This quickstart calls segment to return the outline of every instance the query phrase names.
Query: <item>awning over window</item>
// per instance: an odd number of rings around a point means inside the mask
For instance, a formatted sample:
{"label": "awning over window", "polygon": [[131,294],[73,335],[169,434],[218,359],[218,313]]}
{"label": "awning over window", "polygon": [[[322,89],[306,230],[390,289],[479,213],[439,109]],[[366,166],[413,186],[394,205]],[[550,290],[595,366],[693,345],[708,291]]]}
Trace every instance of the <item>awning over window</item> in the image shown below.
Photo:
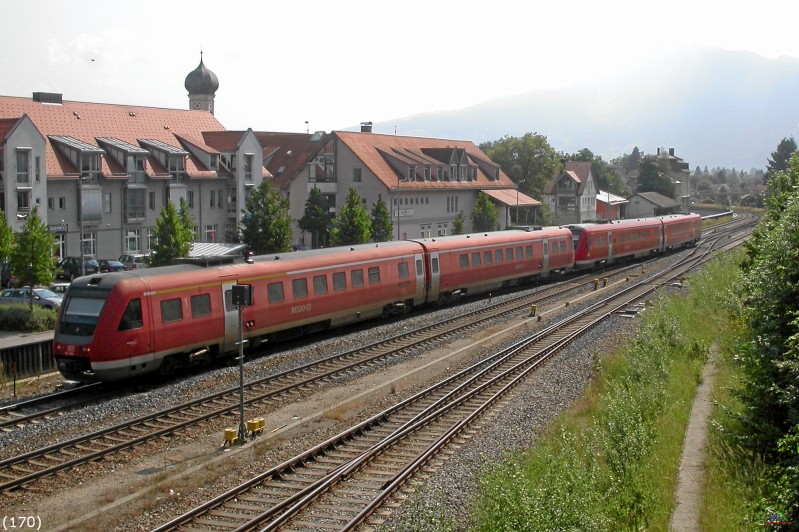
{"label": "awning over window", "polygon": [[480,190],[494,200],[504,205],[514,207],[518,205],[520,207],[536,207],[541,205],[542,203],[523,193],[519,192],[515,189],[498,189]]}

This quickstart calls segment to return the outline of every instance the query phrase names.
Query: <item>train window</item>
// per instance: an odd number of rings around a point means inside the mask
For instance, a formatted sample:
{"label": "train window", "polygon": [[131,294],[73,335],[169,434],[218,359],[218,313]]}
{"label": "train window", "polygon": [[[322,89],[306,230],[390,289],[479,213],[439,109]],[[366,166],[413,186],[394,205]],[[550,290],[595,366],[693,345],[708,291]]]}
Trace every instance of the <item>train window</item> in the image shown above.
{"label": "train window", "polygon": [[460,268],[465,269],[469,267],[469,263],[468,256],[467,254],[462,254],[459,256]]}
{"label": "train window", "polygon": [[174,299],[164,300],[160,302],[162,322],[167,323],[183,320],[183,317],[181,300],[179,297]]}
{"label": "train window", "polygon": [[282,282],[274,282],[267,285],[267,291],[268,299],[269,303],[278,303],[284,301],[284,288]]}
{"label": "train window", "polygon": [[511,248],[507,248],[506,251],[506,259],[508,262],[512,262],[514,258],[513,249]]}
{"label": "train window", "polygon": [[337,272],[332,274],[333,283],[333,287],[334,291],[340,291],[346,289],[346,274],[343,272]]}
{"label": "train window", "polygon": [[398,265],[398,270],[399,278],[401,279],[405,279],[409,277],[409,268],[408,263],[404,262],[400,262]]}
{"label": "train window", "polygon": [[503,261],[503,254],[502,250],[496,250],[495,255],[495,262],[498,263],[502,263]]}
{"label": "train window", "polygon": [[196,318],[209,315],[211,314],[211,305],[210,294],[200,294],[191,296],[190,300],[191,304],[192,317]]}
{"label": "train window", "polygon": [[491,251],[485,251],[483,255],[483,263],[487,265],[492,264],[492,255]]}
{"label": "train window", "polygon": [[141,303],[140,299],[136,298],[129,302],[123,315],[118,327],[118,331],[134,329],[143,327],[143,321]]}
{"label": "train window", "polygon": [[352,287],[360,287],[364,285],[364,281],[363,270],[359,269],[357,270],[352,270],[350,274],[351,283]]}
{"label": "train window", "polygon": [[327,279],[326,275],[319,275],[313,277],[313,281],[314,293],[316,295],[326,294],[328,291],[328,286]]}
{"label": "train window", "polygon": [[292,280],[293,298],[303,298],[308,296],[307,279],[303,278]]}
{"label": "train window", "polygon": [[517,247],[516,250],[516,260],[523,260],[523,248],[521,247]]}
{"label": "train window", "polygon": [[368,270],[368,277],[370,286],[371,285],[380,283],[380,272],[379,267],[369,267]]}
{"label": "train window", "polygon": [[567,251],[567,242],[565,241],[561,241],[561,252],[564,253]]}
{"label": "train window", "polygon": [[481,264],[481,260],[479,251],[475,253],[472,253],[471,259],[472,261],[472,266],[475,267],[479,267]]}
{"label": "train window", "polygon": [[432,263],[431,269],[433,274],[437,274],[439,271],[439,260],[437,257],[432,259],[431,263]]}
{"label": "train window", "polygon": [[415,261],[416,275],[418,276],[422,275],[423,271],[422,259],[418,259]]}
{"label": "train window", "polygon": [[529,258],[533,258],[533,250],[532,246],[525,246],[526,257]]}

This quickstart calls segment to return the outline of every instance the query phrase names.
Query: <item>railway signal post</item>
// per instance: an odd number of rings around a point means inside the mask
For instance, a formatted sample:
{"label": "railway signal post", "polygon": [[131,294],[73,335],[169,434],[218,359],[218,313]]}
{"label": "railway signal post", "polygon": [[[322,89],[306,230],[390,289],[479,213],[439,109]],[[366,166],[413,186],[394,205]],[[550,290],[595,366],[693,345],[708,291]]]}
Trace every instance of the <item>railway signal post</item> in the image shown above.
{"label": "railway signal post", "polygon": [[243,372],[244,350],[243,327],[243,321],[242,316],[243,312],[243,308],[252,304],[252,287],[248,284],[237,284],[232,286],[232,302],[238,308],[239,332],[238,346],[239,348],[239,371],[240,382],[239,391],[240,399],[239,410],[240,416],[238,432],[238,439],[239,445],[243,445],[246,440],[246,435],[244,409],[244,383]]}

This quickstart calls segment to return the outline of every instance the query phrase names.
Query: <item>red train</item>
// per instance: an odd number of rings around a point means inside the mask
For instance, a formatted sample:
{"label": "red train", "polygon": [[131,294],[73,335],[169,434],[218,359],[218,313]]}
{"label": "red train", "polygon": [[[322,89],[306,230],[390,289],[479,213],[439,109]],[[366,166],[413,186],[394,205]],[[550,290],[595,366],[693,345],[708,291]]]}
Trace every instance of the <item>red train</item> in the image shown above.
{"label": "red train", "polygon": [[[238,351],[239,315],[232,298],[233,284],[252,285],[252,305],[242,309],[243,335],[253,347],[264,341],[312,332],[405,311],[419,305],[450,301],[463,296],[548,277],[552,272],[568,272],[576,266],[582,239],[593,233],[593,226],[586,225],[569,228],[552,227],[530,231],[518,230],[361,245],[253,257],[251,264],[243,261],[209,266],[190,261],[171,266],[85,276],[73,281],[63,301],[56,324],[53,351],[60,372],[66,379],[84,381],[127,379],[153,372],[168,374],[180,367]],[[666,218],[646,220],[647,231],[665,230]],[[613,240],[608,261],[623,256],[615,252],[625,247]],[[585,247],[589,252],[591,261],[598,262],[599,243]],[[687,245],[699,239],[693,233],[672,246]],[[681,229],[673,233],[687,236]],[[601,226],[616,229],[616,224]],[[665,249],[663,237],[659,249]]]}
{"label": "red train", "polygon": [[575,256],[575,269],[589,269],[623,260],[640,258],[674,249],[695,245],[701,237],[702,219],[697,213],[687,215],[674,215],[633,220],[623,220],[602,224],[584,224],[567,226],[573,232]]}

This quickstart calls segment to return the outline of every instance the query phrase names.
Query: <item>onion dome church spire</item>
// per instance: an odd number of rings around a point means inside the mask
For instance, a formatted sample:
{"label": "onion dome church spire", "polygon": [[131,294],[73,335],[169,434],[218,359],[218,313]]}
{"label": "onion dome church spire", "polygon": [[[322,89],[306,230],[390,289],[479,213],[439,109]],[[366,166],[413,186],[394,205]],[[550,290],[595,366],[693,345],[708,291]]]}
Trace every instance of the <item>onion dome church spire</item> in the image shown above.
{"label": "onion dome church spire", "polygon": [[195,110],[205,110],[214,113],[214,103],[215,93],[219,86],[217,76],[204,65],[201,51],[201,58],[198,67],[187,75],[184,85],[188,92],[189,100],[189,108]]}

